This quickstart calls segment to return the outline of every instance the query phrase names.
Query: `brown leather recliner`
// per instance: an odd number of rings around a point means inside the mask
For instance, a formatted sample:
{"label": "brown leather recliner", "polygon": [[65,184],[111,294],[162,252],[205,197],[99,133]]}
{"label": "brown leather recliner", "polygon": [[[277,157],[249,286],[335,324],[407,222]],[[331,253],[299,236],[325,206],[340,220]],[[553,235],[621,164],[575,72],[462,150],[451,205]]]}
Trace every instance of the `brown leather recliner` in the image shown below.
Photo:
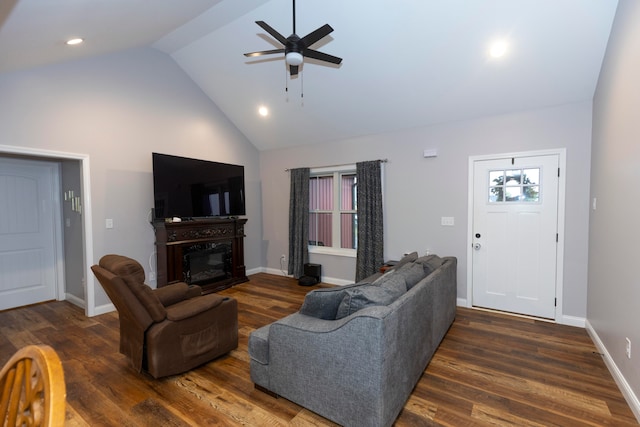
{"label": "brown leather recliner", "polygon": [[92,270],[118,311],[120,323],[120,352],[129,357],[134,368],[139,372],[145,370],[156,378],[185,372],[237,348],[238,342],[238,326],[237,303],[235,299],[214,294],[202,295],[201,287],[182,283],[175,283],[154,290],[144,283],[145,277],[144,269],[137,261],[121,255],[105,255]]}

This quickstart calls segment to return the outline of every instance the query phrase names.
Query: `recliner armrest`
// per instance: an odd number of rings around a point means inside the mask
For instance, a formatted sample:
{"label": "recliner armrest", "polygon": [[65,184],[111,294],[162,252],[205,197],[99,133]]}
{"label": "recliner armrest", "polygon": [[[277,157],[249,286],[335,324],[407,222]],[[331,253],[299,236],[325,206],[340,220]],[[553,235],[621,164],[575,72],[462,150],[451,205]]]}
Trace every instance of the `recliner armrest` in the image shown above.
{"label": "recliner armrest", "polygon": [[227,300],[230,298],[214,294],[208,294],[200,297],[184,300],[168,307],[166,307],[167,315],[167,319],[173,321],[179,321],[199,314],[217,306],[223,303],[223,301]]}
{"label": "recliner armrest", "polygon": [[162,304],[163,306],[167,307],[189,298],[194,295],[190,295],[190,288],[188,284],[183,282],[178,282],[161,287],[153,290]]}

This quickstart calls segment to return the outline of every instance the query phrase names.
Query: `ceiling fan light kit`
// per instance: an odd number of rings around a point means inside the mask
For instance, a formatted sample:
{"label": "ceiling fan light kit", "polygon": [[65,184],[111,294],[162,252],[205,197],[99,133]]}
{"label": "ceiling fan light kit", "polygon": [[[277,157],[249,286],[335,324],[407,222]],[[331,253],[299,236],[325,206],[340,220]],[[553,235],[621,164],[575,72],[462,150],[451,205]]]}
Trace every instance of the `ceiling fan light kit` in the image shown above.
{"label": "ceiling fan light kit", "polygon": [[301,53],[297,52],[290,52],[285,55],[285,60],[288,65],[298,66],[302,64],[303,60],[303,56]]}
{"label": "ceiling fan light kit", "polygon": [[253,52],[243,54],[247,57],[253,57],[274,54],[280,54],[284,53],[285,62],[289,67],[289,72],[291,76],[297,75],[299,71],[299,67],[303,62],[305,57],[338,65],[343,59],[308,48],[334,31],[330,25],[326,24],[312,32],[301,38],[296,33],[295,6],[295,0],[293,0],[293,32],[290,36],[286,38],[270,26],[265,21],[256,21],[257,26],[258,25],[283,45],[283,48],[264,51]]}

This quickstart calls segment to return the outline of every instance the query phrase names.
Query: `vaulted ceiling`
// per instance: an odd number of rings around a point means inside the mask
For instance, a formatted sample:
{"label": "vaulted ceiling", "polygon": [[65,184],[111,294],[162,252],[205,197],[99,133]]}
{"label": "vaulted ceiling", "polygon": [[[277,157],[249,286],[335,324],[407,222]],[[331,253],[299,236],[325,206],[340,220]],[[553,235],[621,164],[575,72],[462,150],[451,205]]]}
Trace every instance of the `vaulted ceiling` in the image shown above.
{"label": "vaulted ceiling", "polygon": [[[503,113],[590,100],[593,96],[618,0],[316,0],[299,0],[296,5],[296,32],[301,37],[328,22],[335,31],[311,47],[344,59],[338,66],[306,58],[297,77],[289,77],[282,54],[248,59],[242,53],[280,48],[279,44],[254,22],[263,20],[286,37],[292,32],[292,0],[3,0],[0,6],[0,72],[16,72],[33,67],[141,46],[153,47],[170,55],[259,150],[333,141]],[[507,47],[505,55],[495,59],[488,54],[491,42],[503,39]],[[75,49],[63,44],[71,36],[83,37],[86,41]],[[269,109],[267,117],[257,114],[260,105]]]}

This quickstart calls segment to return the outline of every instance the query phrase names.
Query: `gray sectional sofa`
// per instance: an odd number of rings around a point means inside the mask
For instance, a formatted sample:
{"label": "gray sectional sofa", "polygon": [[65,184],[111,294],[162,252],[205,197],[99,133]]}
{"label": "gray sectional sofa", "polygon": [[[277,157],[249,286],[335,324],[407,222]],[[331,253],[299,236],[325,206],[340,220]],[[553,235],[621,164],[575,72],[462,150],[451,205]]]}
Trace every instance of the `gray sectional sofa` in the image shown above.
{"label": "gray sectional sofa", "polygon": [[250,335],[249,344],[251,379],[255,384],[344,426],[390,426],[398,416],[411,392],[454,319],[456,310],[456,258],[432,256],[418,258],[416,253],[406,257],[393,269],[383,275],[379,274],[356,284],[343,287],[317,289],[308,293],[300,311],[256,330]]}

